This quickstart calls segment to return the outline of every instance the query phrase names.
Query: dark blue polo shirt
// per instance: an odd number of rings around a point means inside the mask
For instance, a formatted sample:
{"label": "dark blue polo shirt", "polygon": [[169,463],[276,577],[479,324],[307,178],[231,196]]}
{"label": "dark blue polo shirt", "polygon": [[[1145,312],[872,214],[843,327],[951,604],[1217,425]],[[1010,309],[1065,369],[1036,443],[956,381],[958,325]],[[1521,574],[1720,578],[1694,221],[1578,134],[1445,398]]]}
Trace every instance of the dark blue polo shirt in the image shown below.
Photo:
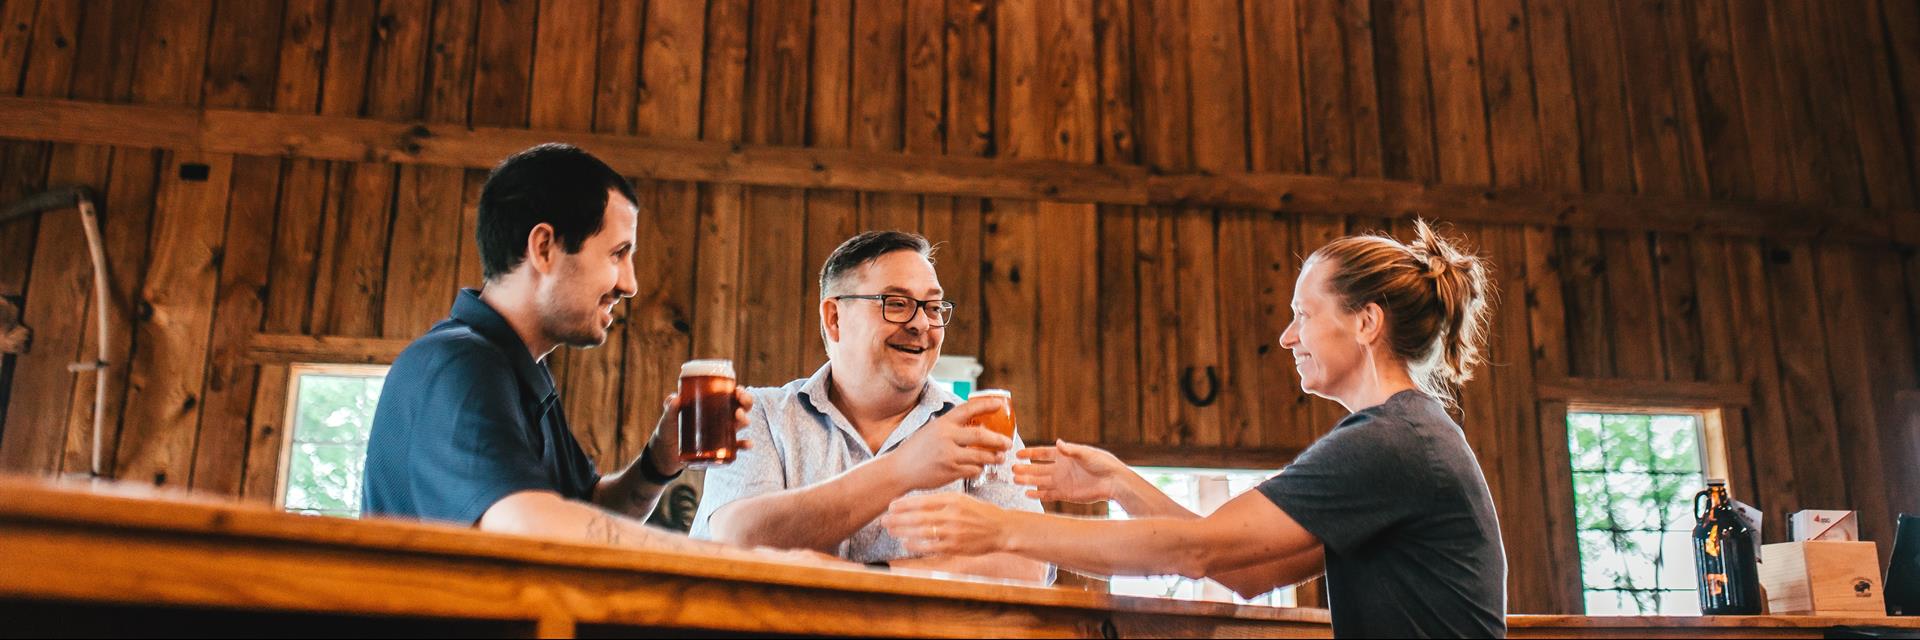
{"label": "dark blue polo shirt", "polygon": [[404,517],[472,525],[498,500],[522,490],[552,491],[570,499],[589,500],[599,475],[569,428],[549,370],[536,360],[505,319],[469,288],[457,295],[450,315],[400,353],[388,372],[374,418],[366,459],[363,508],[366,515]]}

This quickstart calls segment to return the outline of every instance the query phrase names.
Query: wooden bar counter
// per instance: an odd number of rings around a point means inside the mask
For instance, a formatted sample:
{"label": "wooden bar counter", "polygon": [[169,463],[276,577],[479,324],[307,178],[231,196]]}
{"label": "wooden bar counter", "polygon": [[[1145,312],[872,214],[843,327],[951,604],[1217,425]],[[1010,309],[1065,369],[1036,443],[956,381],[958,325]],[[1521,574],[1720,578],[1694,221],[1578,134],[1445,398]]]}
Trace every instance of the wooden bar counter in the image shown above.
{"label": "wooden bar counter", "polygon": [[[1329,616],[1324,610],[1260,607],[1121,596],[1006,582],[946,579],[868,569],[801,566],[761,560],[747,553],[714,557],[548,541],[397,521],[356,521],[285,514],[264,507],[127,486],[0,477],[0,635],[433,635],[577,637],[700,632],[826,636],[1023,637],[1329,637]],[[1920,627],[1920,620],[1797,617],[1591,618],[1576,616],[1512,616],[1513,637],[1670,636],[1820,637],[1833,626]]]}

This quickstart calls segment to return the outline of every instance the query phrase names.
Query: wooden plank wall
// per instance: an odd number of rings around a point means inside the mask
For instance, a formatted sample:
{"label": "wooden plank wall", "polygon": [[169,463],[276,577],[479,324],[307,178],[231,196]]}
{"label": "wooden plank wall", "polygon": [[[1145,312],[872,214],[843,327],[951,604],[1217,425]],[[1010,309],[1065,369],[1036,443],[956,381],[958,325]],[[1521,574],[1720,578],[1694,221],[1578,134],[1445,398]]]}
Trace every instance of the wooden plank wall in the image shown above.
{"label": "wooden plank wall", "polygon": [[[1099,0],[995,3],[978,0],[651,1],[599,0],[0,0],[0,90],[10,95],[931,154],[1143,165],[1162,172],[1270,171],[1499,187],[1914,210],[1920,161],[1920,9],[1905,0],[1534,0]],[[940,244],[937,263],[960,312],[946,352],[983,357],[986,384],[1016,388],[1029,442],[1061,437],[1169,453],[1196,462],[1223,448],[1287,455],[1325,431],[1343,411],[1301,393],[1279,336],[1300,257],[1345,232],[1408,230],[1398,211],[1343,219],[1245,210],[1171,209],[712,184],[642,182],[638,296],[623,307],[609,348],[558,355],[551,362],[588,450],[607,468],[636,454],[682,359],[731,356],[752,384],[781,384],[819,366],[815,272],[831,247],[863,228],[916,229]],[[1575,611],[1563,429],[1535,382],[1573,376],[1751,384],[1754,401],[1729,424],[1736,491],[1779,517],[1798,507],[1861,508],[1865,536],[1888,541],[1892,511],[1920,511],[1920,436],[1895,396],[1920,384],[1914,333],[1920,266],[1912,251],[1812,241],[1463,224],[1452,228],[1494,262],[1501,291],[1488,366],[1462,397],[1462,417],[1501,505],[1517,612]],[[441,316],[456,287],[479,282],[471,238],[480,170],[0,141],[0,203],[54,184],[87,184],[101,190],[116,306],[107,454],[118,477],[270,500],[283,428],[287,367],[247,362],[243,345],[253,332],[407,339]],[[65,213],[0,223],[0,293],[19,304],[35,341],[0,370],[0,469],[39,473],[86,469],[94,376],[67,373],[66,363],[92,352],[87,267],[76,216]]]}

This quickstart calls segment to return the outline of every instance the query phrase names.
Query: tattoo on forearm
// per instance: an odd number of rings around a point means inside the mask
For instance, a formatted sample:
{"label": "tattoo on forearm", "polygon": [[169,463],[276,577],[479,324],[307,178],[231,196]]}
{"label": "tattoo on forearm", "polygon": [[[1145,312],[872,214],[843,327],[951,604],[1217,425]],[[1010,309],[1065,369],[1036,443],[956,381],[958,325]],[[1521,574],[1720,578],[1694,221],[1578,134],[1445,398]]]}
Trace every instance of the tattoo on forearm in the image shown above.
{"label": "tattoo on forearm", "polygon": [[617,545],[623,543],[623,536],[619,528],[619,524],[606,515],[595,515],[587,522],[586,533],[589,540],[608,544]]}
{"label": "tattoo on forearm", "polygon": [[610,510],[629,517],[644,519],[652,510],[654,502],[663,491],[664,485],[656,484],[646,479],[638,472],[630,468],[624,472],[607,489],[608,499],[600,501],[602,505]]}
{"label": "tattoo on forearm", "polygon": [[[714,552],[725,547],[709,542],[695,540],[681,535],[659,533],[648,530],[642,525],[625,523],[618,516],[599,514],[588,520],[584,533],[588,541],[612,545],[631,545],[662,550],[699,553]],[[630,525],[639,527],[640,538],[629,541],[632,531],[623,530]]]}

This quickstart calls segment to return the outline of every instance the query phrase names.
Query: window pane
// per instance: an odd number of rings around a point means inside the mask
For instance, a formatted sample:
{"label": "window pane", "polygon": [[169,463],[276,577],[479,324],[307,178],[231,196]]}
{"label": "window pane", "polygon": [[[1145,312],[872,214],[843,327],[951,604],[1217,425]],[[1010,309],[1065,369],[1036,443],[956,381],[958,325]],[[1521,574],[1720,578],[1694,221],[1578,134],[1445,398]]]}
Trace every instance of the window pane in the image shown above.
{"label": "window pane", "polygon": [[1697,447],[1698,443],[1697,419],[1691,416],[1661,416],[1654,419],[1651,426],[1651,447],[1654,458],[1654,469],[1662,471],[1698,472],[1701,468]]}
{"label": "window pane", "polygon": [[361,478],[363,471],[365,452],[364,445],[357,444],[341,445],[330,444],[298,443],[293,446],[288,470],[286,507],[290,509],[359,511],[360,507]]}
{"label": "window pane", "polygon": [[1622,588],[1626,572],[1621,555],[1615,550],[1611,534],[1606,531],[1578,531],[1579,550],[1580,548],[1583,585],[1588,590]]}
{"label": "window pane", "polygon": [[1628,581],[1623,587],[1635,589],[1654,589],[1659,587],[1659,569],[1667,560],[1664,554],[1663,540],[1661,532],[1630,532],[1614,538],[1623,538],[1629,543],[1620,547],[1626,557],[1624,563],[1627,567]]}
{"label": "window pane", "polygon": [[1696,616],[1701,614],[1697,591],[1692,589],[1686,590],[1673,590],[1662,592],[1663,598],[1657,611],[1651,612],[1661,615],[1673,615]]}
{"label": "window pane", "polygon": [[1577,527],[1581,529],[1614,529],[1619,527],[1610,514],[1608,507],[1610,498],[1606,481],[1606,474],[1576,471],[1573,475],[1576,501]]}
{"label": "window pane", "polygon": [[1603,430],[1602,445],[1604,449],[1602,453],[1606,460],[1606,468],[1611,471],[1644,472],[1650,470],[1651,450],[1647,437],[1650,420],[1646,415],[1602,415]]}
{"label": "window pane", "polygon": [[1671,499],[1674,487],[1682,487],[1686,477],[1657,477],[1644,474],[1614,473],[1575,473],[1576,507],[1581,529],[1660,530],[1663,522],[1677,515],[1680,505]]}
{"label": "window pane", "polygon": [[1691,511],[1692,496],[1703,487],[1700,417],[1689,414],[1631,414],[1569,413],[1568,431],[1583,586],[1589,615],[1697,615],[1691,532],[1694,523]]}
{"label": "window pane", "polygon": [[1659,573],[1659,587],[1664,589],[1685,590],[1688,596],[1693,597],[1697,584],[1691,531],[1670,531],[1663,534],[1662,545],[1665,555],[1665,563]]}
{"label": "window pane", "polygon": [[1635,613],[1648,614],[1656,612],[1665,599],[1664,594],[1658,591],[1625,590],[1620,592],[1624,601],[1634,608]]}
{"label": "window pane", "polygon": [[322,442],[335,443],[364,442],[370,432],[372,418],[384,378],[307,374],[300,377],[298,393],[299,401],[294,437],[296,442]]}
{"label": "window pane", "polygon": [[[1589,588],[1645,589],[1657,588],[1655,564],[1661,551],[1660,534],[1643,532],[1618,532],[1596,531],[1583,533],[1583,551],[1592,547],[1599,552],[1591,557],[1583,555],[1583,574],[1589,574],[1586,579]],[[1585,541],[1586,536],[1594,538],[1592,542]]]}
{"label": "window pane", "polygon": [[1602,435],[1600,416],[1596,414],[1570,414],[1569,419],[1569,436],[1572,467],[1577,471],[1597,471],[1605,468],[1601,443]]}
{"label": "window pane", "polygon": [[294,386],[294,425],[290,435],[285,483],[284,508],[297,513],[355,518],[361,512],[361,497],[366,445],[384,379],[382,375],[303,371],[298,373]]}
{"label": "window pane", "polygon": [[1657,512],[1656,527],[1669,530],[1690,530],[1694,523],[1691,507],[1692,496],[1704,487],[1704,481],[1698,473],[1682,475],[1661,474],[1650,477],[1650,492],[1645,499]]}
{"label": "window pane", "polygon": [[1640,612],[1638,606],[1622,592],[1612,591],[1590,591],[1585,592],[1586,615],[1636,615]]}

